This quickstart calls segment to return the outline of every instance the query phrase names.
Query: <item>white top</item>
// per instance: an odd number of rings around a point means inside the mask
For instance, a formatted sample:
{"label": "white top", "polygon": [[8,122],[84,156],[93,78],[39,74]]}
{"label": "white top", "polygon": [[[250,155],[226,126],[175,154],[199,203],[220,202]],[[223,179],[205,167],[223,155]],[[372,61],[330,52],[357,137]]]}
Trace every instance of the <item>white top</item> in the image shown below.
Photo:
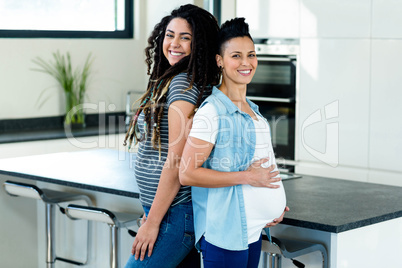
{"label": "white top", "polygon": [[[259,239],[262,229],[266,224],[271,222],[276,218],[280,217],[284,210],[286,205],[286,197],[282,181],[274,183],[280,185],[281,188],[273,189],[262,187],[255,187],[248,185],[242,185],[246,215],[247,216],[248,244],[255,242]],[[189,136],[196,138],[215,144],[218,130],[218,116],[215,108],[212,104],[208,103],[198,110],[194,117],[192,129]],[[271,138],[269,126],[266,120],[256,114],[258,120],[253,120],[256,132],[256,146],[253,161],[269,156],[270,160],[261,166],[268,167],[273,164],[276,164]]]}

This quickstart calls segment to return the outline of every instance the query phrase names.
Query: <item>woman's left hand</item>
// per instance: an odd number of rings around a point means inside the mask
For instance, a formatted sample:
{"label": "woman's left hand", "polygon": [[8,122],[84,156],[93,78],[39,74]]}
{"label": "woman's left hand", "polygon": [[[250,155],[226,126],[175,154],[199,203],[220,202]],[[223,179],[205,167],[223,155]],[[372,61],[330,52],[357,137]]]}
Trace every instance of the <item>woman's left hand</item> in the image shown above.
{"label": "woman's left hand", "polygon": [[276,225],[282,221],[285,214],[285,212],[291,211],[290,210],[288,206],[286,206],[284,211],[280,217],[273,220],[273,222],[267,224],[264,228],[272,227]]}

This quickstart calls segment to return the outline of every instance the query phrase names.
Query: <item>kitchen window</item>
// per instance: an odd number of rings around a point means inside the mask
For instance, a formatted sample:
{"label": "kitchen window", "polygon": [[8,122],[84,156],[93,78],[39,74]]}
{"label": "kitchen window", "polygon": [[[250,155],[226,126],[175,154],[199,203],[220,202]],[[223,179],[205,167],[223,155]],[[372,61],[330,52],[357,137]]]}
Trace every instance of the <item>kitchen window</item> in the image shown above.
{"label": "kitchen window", "polygon": [[5,38],[133,38],[133,0],[39,0],[35,1],[29,0],[2,0],[0,3],[0,37]]}

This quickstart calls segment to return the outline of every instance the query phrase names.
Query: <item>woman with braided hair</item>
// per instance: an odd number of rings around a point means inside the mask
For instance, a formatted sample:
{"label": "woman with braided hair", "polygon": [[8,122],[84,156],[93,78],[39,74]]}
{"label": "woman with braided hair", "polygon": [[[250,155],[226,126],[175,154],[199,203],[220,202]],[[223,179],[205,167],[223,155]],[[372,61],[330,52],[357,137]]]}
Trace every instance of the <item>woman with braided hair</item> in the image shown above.
{"label": "woman with braided hair", "polygon": [[216,20],[210,13],[199,7],[189,4],[174,10],[157,24],[148,40],[148,46],[145,50],[149,79],[147,90],[139,100],[140,106],[132,120],[124,143],[128,143],[130,148],[133,143],[139,143],[137,156],[135,162],[135,175],[140,191],[140,200],[144,208],[146,220],[142,224],[134,241],[132,253],[125,267],[196,267],[200,265],[199,254],[195,253],[196,258],[185,258],[194,247],[194,233],[191,188],[180,185],[178,173],[182,151],[192,124],[192,118],[200,103],[211,93],[212,87],[219,82],[219,72],[215,59],[217,52],[217,34],[219,27]]}

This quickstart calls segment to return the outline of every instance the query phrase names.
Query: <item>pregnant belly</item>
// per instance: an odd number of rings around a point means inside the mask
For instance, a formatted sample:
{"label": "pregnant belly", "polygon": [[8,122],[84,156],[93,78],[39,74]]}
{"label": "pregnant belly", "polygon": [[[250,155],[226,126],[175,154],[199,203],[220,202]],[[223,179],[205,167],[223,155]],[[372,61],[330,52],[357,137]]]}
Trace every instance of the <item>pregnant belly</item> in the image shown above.
{"label": "pregnant belly", "polygon": [[248,185],[243,185],[243,192],[245,208],[247,220],[248,229],[255,229],[260,230],[268,223],[272,222],[276,218],[280,217],[284,210],[286,205],[286,197],[284,189],[282,182],[275,183],[281,186],[276,189],[265,188],[261,187],[255,187]]}

